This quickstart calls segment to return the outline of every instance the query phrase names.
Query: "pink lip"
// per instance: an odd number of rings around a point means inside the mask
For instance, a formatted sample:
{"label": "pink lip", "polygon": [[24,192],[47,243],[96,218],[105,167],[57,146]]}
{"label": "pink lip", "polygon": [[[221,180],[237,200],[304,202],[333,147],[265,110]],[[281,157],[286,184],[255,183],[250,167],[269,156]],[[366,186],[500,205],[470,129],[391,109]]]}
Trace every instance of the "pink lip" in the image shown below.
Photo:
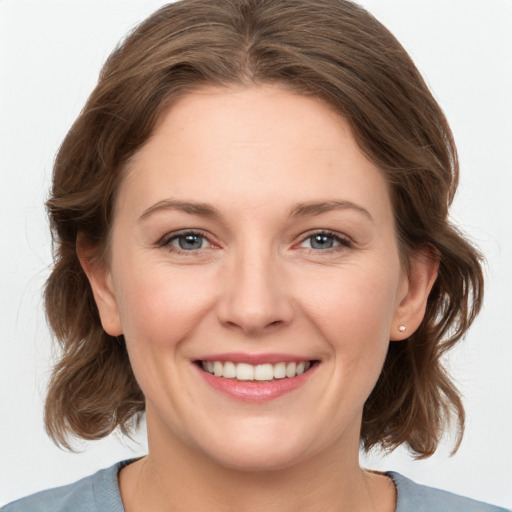
{"label": "pink lip", "polygon": [[223,362],[230,361],[236,363],[247,363],[252,365],[265,364],[276,364],[280,362],[307,362],[313,359],[300,356],[288,354],[278,354],[274,353],[262,354],[234,353],[222,353],[220,354],[215,354],[198,358],[196,360],[204,361],[208,361],[212,362],[217,361]]}
{"label": "pink lip", "polygon": [[[269,401],[279,397],[297,389],[306,383],[309,378],[316,370],[319,365],[314,365],[306,372],[298,376],[290,378],[276,379],[272,381],[242,381],[221,377],[217,377],[203,370],[197,365],[195,365],[198,371],[207,384],[216,390],[234,399],[247,402],[260,402]],[[225,359],[232,361],[234,359]],[[297,361],[296,358],[291,361]],[[218,361],[221,359],[213,359]],[[283,362],[283,359],[278,360]]]}

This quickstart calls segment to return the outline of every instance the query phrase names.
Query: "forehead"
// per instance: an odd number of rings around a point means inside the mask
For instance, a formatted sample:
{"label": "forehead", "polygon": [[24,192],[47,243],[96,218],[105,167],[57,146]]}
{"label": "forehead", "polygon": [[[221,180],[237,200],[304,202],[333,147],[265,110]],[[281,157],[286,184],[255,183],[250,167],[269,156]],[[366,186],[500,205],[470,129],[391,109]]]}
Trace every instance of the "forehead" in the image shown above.
{"label": "forehead", "polygon": [[120,193],[134,208],[139,203],[157,202],[166,196],[190,200],[261,207],[276,203],[286,207],[293,202],[330,199],[347,199],[373,203],[372,208],[389,208],[389,200],[386,182],[382,174],[363,154],[354,139],[348,122],[322,101],[292,92],[282,87],[266,86],[233,89],[215,88],[204,88],[183,96],[162,115],[151,137],[130,161]]}

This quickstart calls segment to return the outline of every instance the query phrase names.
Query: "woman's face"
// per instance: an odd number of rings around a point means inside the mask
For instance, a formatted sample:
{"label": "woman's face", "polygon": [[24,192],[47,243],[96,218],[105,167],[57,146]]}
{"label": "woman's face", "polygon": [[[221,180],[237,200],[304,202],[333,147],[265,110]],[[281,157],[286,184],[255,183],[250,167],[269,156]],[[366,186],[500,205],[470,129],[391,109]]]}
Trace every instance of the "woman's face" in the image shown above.
{"label": "woman's face", "polygon": [[134,372],[146,398],[150,447],[169,441],[226,466],[247,469],[283,468],[328,451],[347,450],[357,453],[363,405],[380,374],[390,339],[399,339],[398,325],[404,323],[411,294],[410,280],[401,266],[395,237],[393,215],[386,180],[357,147],[347,123],[321,102],[277,87],[264,86],[233,90],[208,88],[186,95],[165,114],[150,139],[131,161],[119,191],[112,232],[110,266],[105,277],[92,280],[104,327],[112,335],[124,334]]}

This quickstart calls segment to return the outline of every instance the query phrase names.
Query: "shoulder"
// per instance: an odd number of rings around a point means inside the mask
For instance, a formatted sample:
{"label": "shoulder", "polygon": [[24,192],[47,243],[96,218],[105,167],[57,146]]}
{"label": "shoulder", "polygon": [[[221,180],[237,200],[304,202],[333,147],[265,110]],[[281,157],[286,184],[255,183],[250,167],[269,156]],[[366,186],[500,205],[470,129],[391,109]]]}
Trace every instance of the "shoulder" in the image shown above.
{"label": "shoulder", "polygon": [[39,492],[11,503],[1,508],[1,512],[88,512],[101,511],[124,512],[118,485],[117,475],[120,469],[131,461],[124,461],[71,484],[64,486]]}
{"label": "shoulder", "polygon": [[445,491],[418,484],[407,478],[395,472],[388,472],[387,475],[392,478],[396,486],[398,495],[396,512],[409,512],[413,510],[416,512],[507,512],[507,510],[502,508],[467,498]]}

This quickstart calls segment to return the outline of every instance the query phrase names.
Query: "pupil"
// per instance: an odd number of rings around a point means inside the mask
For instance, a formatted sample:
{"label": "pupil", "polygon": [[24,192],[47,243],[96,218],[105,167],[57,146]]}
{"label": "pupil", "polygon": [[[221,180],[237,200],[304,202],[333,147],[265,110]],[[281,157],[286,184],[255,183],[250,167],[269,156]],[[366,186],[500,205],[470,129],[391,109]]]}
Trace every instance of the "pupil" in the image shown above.
{"label": "pupil", "polygon": [[327,235],[315,235],[312,240],[311,246],[316,249],[325,249],[332,248],[333,246],[333,238]]}
{"label": "pupil", "polygon": [[196,235],[190,234],[192,235],[185,235],[179,238],[179,245],[181,249],[189,250],[193,249],[197,249],[201,248],[202,242],[202,238],[200,235]]}

